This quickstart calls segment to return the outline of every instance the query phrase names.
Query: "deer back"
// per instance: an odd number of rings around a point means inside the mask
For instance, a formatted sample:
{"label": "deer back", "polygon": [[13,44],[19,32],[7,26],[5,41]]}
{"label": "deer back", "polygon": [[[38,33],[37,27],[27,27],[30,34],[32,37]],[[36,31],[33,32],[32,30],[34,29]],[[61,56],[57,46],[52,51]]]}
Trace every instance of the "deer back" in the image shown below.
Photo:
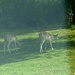
{"label": "deer back", "polygon": [[7,41],[13,41],[17,40],[17,37],[14,35],[8,34],[4,36],[4,40]]}

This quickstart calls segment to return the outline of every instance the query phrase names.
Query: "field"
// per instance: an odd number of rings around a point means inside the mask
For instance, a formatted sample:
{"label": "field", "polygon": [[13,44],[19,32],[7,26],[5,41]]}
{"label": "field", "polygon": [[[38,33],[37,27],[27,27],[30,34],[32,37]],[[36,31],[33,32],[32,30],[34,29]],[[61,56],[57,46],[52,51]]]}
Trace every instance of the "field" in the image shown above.
{"label": "field", "polygon": [[[7,31],[9,30],[4,31],[6,30],[1,30],[0,43],[0,75],[74,75],[75,73],[75,30],[66,29],[62,29],[52,30],[51,31],[47,30],[49,32],[47,33],[57,34],[59,35],[59,39],[54,42],[53,43],[54,49],[56,50],[51,50],[50,45],[49,47],[49,43],[47,43],[47,50],[43,50],[45,51],[42,53],[39,52],[39,41],[38,37],[39,31],[37,30],[31,31],[33,30],[29,31],[24,30],[20,29],[17,29],[17,32],[16,30],[12,30],[12,32],[11,30]],[[7,33],[9,33],[9,31],[16,34],[21,44],[21,48],[19,49],[17,49],[17,52],[13,47],[13,43],[11,46],[11,53],[12,51],[11,55],[7,50],[5,54],[4,55],[3,48],[3,35]]]}

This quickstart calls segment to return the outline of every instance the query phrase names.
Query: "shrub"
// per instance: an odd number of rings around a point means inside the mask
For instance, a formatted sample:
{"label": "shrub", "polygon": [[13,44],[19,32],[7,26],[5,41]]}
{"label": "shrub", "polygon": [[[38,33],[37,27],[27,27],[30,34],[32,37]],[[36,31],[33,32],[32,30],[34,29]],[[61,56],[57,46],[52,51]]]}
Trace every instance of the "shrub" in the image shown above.
{"label": "shrub", "polygon": [[74,30],[75,29],[75,25],[71,25],[70,29]]}

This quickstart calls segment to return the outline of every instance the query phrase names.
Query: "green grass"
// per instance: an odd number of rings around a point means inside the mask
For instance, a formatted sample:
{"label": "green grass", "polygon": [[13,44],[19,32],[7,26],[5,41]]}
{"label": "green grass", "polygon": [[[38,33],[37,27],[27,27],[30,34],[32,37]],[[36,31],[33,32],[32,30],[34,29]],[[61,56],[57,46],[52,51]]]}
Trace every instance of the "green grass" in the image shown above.
{"label": "green grass", "polygon": [[[69,68],[69,64],[67,62],[69,61],[67,57],[66,59],[66,53],[67,51],[66,50],[64,51],[61,50],[60,53],[57,49],[56,51],[48,51],[45,53],[40,54],[34,53],[36,54],[32,53],[33,54],[29,55],[30,54],[21,56],[20,57],[16,55],[16,57],[15,57],[11,55],[9,56],[11,57],[10,59],[7,55],[8,59],[8,60],[5,61],[4,59],[5,63],[4,61],[5,64],[1,65],[0,68],[0,72],[1,70],[0,74],[3,75],[39,75],[37,74],[42,75],[50,75],[48,74],[55,75],[69,75],[69,71],[70,73]],[[59,53],[61,54],[58,54]]]}
{"label": "green grass", "polygon": [[[23,30],[16,30],[18,31],[14,34],[19,34],[17,36],[21,44],[21,49],[18,49],[16,52],[12,47],[11,45],[12,50],[11,48],[12,53],[10,55],[7,50],[5,54],[3,52],[3,39],[2,37],[4,33],[2,35],[1,33],[0,43],[1,47],[0,48],[0,75],[73,75],[75,72],[75,37],[74,39],[75,33],[74,35],[75,31],[75,30],[65,29],[59,29],[57,30],[53,30],[49,31],[48,29],[48,32],[54,34],[58,34],[59,36],[59,41],[58,39],[55,43],[54,41],[53,44],[55,50],[51,50],[50,45],[49,47],[49,43],[47,46],[47,50],[43,50],[45,51],[42,53],[39,52],[39,48],[38,35],[39,31],[35,30],[37,31],[28,32],[22,33],[21,31]],[[9,31],[5,31],[6,34]],[[14,31],[12,32],[14,33]],[[21,33],[18,33],[19,32]]]}

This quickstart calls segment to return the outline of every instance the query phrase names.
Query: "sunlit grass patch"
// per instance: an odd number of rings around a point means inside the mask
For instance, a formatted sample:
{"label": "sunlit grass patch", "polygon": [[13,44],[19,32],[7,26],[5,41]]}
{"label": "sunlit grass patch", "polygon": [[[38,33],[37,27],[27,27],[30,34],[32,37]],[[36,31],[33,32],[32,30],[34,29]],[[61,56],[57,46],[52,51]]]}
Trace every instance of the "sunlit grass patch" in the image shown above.
{"label": "sunlit grass patch", "polygon": [[22,35],[19,35],[18,38],[20,39],[24,39],[33,38],[37,38],[38,36],[38,32],[34,32],[36,33],[30,33]]}

